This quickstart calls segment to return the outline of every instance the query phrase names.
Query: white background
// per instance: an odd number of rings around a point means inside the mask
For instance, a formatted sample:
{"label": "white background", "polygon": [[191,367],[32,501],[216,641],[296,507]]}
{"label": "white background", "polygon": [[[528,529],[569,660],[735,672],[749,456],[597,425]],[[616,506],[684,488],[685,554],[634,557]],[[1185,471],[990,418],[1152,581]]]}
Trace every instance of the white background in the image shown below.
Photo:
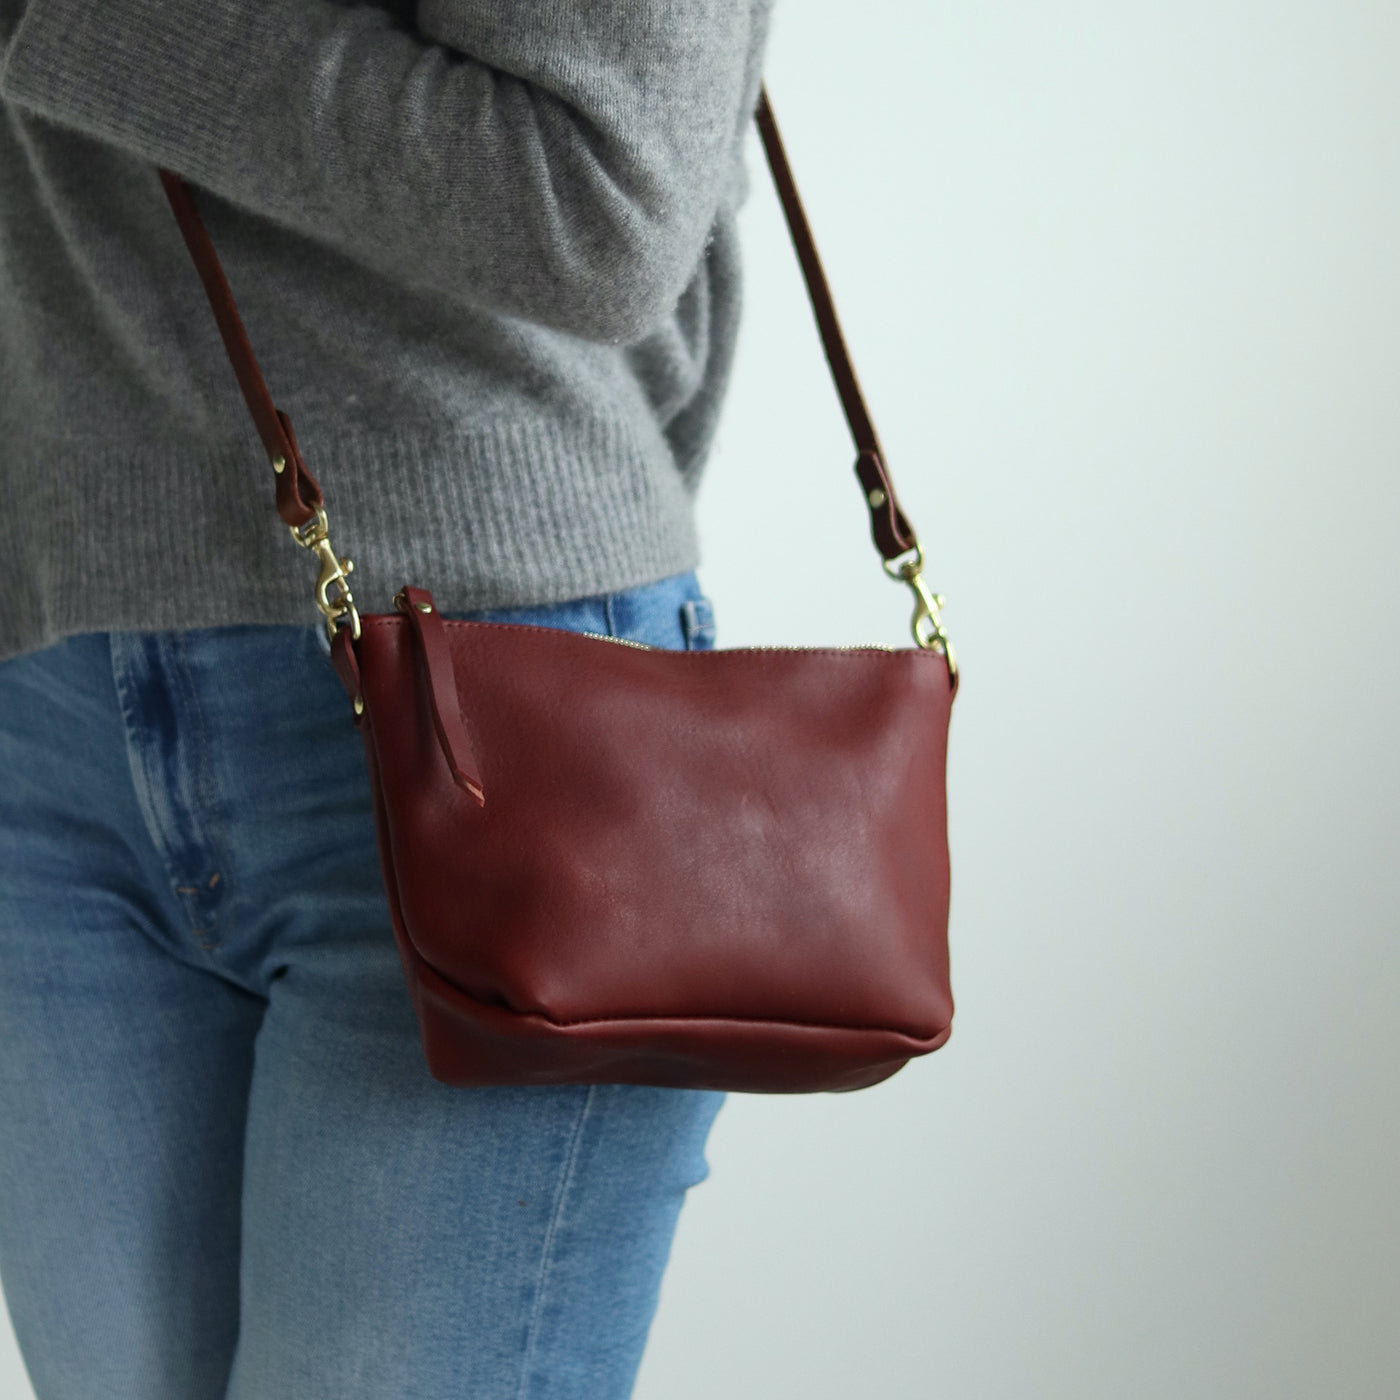
{"label": "white background", "polygon": [[[1114,0],[984,5],[780,0],[768,66],[769,87],[904,505],[919,527],[965,669],[949,749],[956,1030],[948,1046],[874,1089],[846,1096],[730,1097],[710,1141],[711,1176],[686,1203],[636,1400],[1383,1400],[1400,1390],[1400,1032],[1400,745],[1395,725],[1400,629],[1400,275],[1400,11],[1391,0]],[[716,602],[721,644],[904,642],[907,596],[881,574],[795,263],[755,141],[747,212],[748,310],[732,397],[701,500],[705,582]],[[0,1395],[28,1396],[7,1334]]]}
{"label": "white background", "polygon": [[[710,1139],[711,1178],[687,1200],[637,1400],[1386,1400],[1400,1393],[1400,604],[1400,9],[1392,1],[1007,0],[995,5],[780,0],[767,71],[770,92],[904,505],[920,530],[964,669],[949,745],[955,1031],[947,1047],[878,1087],[847,1096],[729,1099]],[[748,310],[734,392],[702,498],[703,579],[715,598],[720,643],[904,641],[905,595],[877,567],[838,409],[756,142],[747,214]]]}

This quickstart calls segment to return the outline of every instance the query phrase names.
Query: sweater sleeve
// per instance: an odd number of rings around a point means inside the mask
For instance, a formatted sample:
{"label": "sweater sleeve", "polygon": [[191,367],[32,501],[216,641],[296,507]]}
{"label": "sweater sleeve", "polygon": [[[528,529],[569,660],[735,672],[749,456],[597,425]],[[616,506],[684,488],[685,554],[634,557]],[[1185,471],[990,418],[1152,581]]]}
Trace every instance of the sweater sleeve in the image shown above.
{"label": "sweater sleeve", "polygon": [[30,0],[0,68],[0,98],[173,171],[250,211],[318,240],[411,285],[600,342],[637,340],[670,312],[702,255],[747,113],[746,68],[767,0],[422,0],[390,8],[333,0]]}

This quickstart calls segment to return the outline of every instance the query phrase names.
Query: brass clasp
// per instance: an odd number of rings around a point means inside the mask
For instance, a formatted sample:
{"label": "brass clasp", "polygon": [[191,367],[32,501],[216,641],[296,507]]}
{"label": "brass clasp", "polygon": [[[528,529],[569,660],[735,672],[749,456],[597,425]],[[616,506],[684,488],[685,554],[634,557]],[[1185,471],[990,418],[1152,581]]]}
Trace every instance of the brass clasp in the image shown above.
{"label": "brass clasp", "polygon": [[324,616],[328,638],[333,641],[341,623],[348,620],[352,638],[358,640],[361,632],[360,619],[346,578],[353,569],[353,561],[337,556],[329,539],[327,515],[324,508],[318,508],[314,517],[300,527],[289,527],[292,537],[299,545],[314,552],[318,558],[319,570],[315,591],[316,605]]}
{"label": "brass clasp", "polygon": [[958,686],[959,674],[955,651],[942,623],[940,614],[945,604],[944,596],[932,593],[923,577],[923,559],[921,546],[916,545],[912,552],[892,561],[884,561],[885,571],[890,577],[903,582],[914,592],[915,608],[911,624],[914,639],[920,648],[937,652],[944,657],[955,695]]}

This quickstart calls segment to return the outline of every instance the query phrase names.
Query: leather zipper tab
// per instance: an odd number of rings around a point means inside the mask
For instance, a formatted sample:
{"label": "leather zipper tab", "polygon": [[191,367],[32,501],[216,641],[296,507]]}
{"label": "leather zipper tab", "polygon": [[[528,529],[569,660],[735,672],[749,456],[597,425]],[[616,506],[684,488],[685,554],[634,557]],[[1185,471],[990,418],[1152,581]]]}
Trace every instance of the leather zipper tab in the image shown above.
{"label": "leather zipper tab", "polygon": [[427,676],[432,717],[439,744],[455,782],[484,807],[485,799],[477,762],[462,721],[450,653],[441,617],[428,590],[405,585],[395,597],[395,606],[409,618]]}

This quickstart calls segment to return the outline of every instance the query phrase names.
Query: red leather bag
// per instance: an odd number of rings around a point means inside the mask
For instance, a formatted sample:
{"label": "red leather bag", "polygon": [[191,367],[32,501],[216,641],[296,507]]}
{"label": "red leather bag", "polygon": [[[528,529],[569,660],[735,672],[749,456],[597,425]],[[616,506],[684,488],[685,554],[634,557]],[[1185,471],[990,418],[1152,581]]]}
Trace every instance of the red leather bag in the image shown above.
{"label": "red leather bag", "polygon": [[404,586],[393,614],[359,616],[329,536],[322,493],[301,459],[289,418],[273,405],[187,184],[168,170],[159,171],[277,478],[277,507],[296,538],[320,561],[317,596],[369,763],[385,892],[430,1074],[452,1086],[613,1082],[760,1092],[850,1090],[876,1084],[950,1035],[945,757],[957,665],[922,574],[922,552],[894,494],[843,340],[765,92],[756,115],[859,455],[857,467],[885,568],[916,591],[915,648],[661,650],[553,629],[443,619],[426,589]]}

